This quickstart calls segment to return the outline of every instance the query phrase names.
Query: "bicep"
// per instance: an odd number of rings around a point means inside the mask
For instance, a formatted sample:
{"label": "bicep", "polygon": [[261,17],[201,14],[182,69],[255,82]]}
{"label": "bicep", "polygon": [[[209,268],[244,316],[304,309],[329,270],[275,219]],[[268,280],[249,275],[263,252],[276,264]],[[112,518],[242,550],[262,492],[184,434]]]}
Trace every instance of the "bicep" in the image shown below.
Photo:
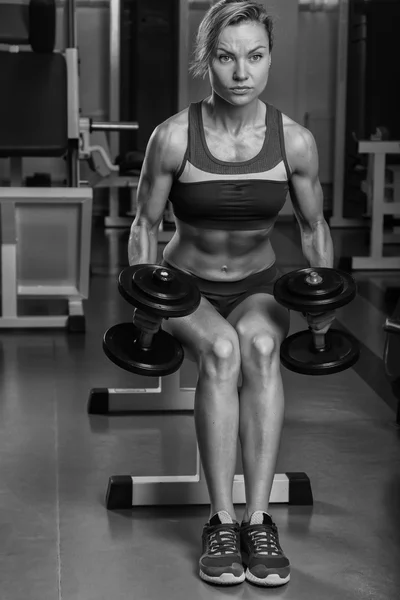
{"label": "bicep", "polygon": [[158,169],[156,171],[152,170],[147,171],[144,167],[142,171],[138,186],[137,197],[137,208],[135,222],[146,221],[151,229],[158,228],[164,214],[173,178],[172,173],[163,172]]}
{"label": "bicep", "polygon": [[299,223],[302,228],[310,228],[315,224],[324,219],[323,208],[323,193],[319,178],[318,169],[318,153],[314,138],[310,132],[302,128],[301,132],[293,144],[291,165],[292,163],[292,175],[289,183],[291,199],[295,215]]}
{"label": "bicep", "polygon": [[168,131],[156,130],[150,138],[138,185],[137,196],[137,208],[135,220],[136,224],[145,221],[151,229],[157,229],[163,217],[173,180],[175,169],[169,148],[170,142],[170,137]]}

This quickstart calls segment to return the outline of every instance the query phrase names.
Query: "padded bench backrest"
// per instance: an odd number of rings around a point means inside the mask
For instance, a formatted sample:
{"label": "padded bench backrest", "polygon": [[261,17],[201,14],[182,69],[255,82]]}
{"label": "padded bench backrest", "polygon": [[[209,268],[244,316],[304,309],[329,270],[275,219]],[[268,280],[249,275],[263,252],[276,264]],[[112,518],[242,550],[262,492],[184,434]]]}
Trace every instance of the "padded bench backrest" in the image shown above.
{"label": "padded bench backrest", "polygon": [[64,155],[68,147],[68,109],[67,70],[65,58],[62,54],[54,52],[55,36],[55,0],[31,0],[27,6],[0,2],[0,43],[28,46],[18,52],[0,51],[0,71],[1,77],[0,110],[0,157],[30,157],[34,156],[51,157]]}
{"label": "padded bench backrest", "polygon": [[66,152],[68,144],[67,95],[67,75],[65,58],[60,54],[38,54],[30,52],[10,53],[0,51],[0,70],[3,86],[0,96],[0,157],[62,156]]}

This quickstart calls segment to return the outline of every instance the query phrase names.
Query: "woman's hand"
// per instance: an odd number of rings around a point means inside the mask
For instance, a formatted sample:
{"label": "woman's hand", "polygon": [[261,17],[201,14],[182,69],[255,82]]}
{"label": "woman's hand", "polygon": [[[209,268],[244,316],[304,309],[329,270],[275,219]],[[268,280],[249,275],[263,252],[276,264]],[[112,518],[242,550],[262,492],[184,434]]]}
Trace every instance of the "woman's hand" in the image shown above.
{"label": "woman's hand", "polygon": [[312,331],[315,331],[321,334],[326,334],[336,317],[336,311],[331,311],[327,312],[321,313],[316,314],[302,313],[306,319],[309,327]]}

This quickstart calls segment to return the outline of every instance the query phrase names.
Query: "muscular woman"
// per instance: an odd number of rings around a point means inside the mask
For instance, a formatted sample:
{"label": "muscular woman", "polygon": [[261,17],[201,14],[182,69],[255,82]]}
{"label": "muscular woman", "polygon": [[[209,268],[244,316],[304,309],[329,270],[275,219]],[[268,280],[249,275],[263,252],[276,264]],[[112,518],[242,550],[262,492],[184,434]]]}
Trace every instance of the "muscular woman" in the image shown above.
{"label": "muscular woman", "polygon": [[[190,316],[164,321],[163,327],[183,344],[187,356],[198,364],[198,380],[195,395],[195,421],[197,440],[210,498],[210,517],[203,529],[203,548],[199,563],[201,579],[214,584],[235,584],[247,580],[263,586],[283,585],[290,580],[290,564],[280,545],[277,528],[268,510],[284,417],[284,395],[280,367],[280,345],[289,331],[289,311],[277,303],[272,295],[274,283],[281,275],[270,239],[274,224],[289,192],[300,230],[303,254],[310,267],[333,267],[333,250],[331,236],[323,214],[323,197],[318,175],[318,157],[315,142],[310,132],[269,104],[258,99],[268,82],[273,41],[271,19],[261,4],[250,0],[220,0],[209,9],[199,27],[193,69],[195,75],[209,77],[212,92],[210,96],[166,120],[155,129],[149,141],[138,187],[137,213],[131,229],[128,250],[129,264],[156,263],[159,226],[169,198],[174,210],[176,231],[164,250],[163,264],[192,275],[202,294],[200,307]],[[241,445],[246,502],[242,523],[237,522],[232,496],[238,438]],[[308,319],[309,325],[318,331],[327,331],[334,317],[331,313]]]}

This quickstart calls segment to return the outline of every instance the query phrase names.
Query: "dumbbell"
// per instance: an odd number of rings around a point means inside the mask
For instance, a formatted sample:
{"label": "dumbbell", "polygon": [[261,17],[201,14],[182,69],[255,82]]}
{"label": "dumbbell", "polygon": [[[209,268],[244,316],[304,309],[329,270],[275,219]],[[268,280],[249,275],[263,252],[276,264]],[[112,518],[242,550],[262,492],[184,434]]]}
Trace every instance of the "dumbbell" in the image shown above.
{"label": "dumbbell", "polygon": [[[275,284],[273,293],[276,300],[282,305],[289,309],[316,315],[322,313],[335,310],[349,303],[356,296],[357,290],[355,281],[348,273],[335,269],[320,267],[301,269],[284,274]],[[349,368],[357,362],[360,354],[359,342],[350,334],[336,329],[330,328],[325,335],[311,330],[301,331],[286,338],[282,344],[280,353],[281,363],[287,368],[295,372],[310,375],[325,375],[339,372]]]}
{"label": "dumbbell", "polygon": [[180,368],[184,358],[184,352],[181,343],[174,337],[161,329],[163,319],[180,317],[188,315],[195,311],[200,303],[201,297],[200,292],[190,275],[155,264],[140,264],[125,268],[118,276],[118,289],[123,298],[135,307],[132,323],[121,323],[113,326],[106,331],[103,337],[103,349],[107,357],[120,368],[137,374],[157,377],[172,374]]}

